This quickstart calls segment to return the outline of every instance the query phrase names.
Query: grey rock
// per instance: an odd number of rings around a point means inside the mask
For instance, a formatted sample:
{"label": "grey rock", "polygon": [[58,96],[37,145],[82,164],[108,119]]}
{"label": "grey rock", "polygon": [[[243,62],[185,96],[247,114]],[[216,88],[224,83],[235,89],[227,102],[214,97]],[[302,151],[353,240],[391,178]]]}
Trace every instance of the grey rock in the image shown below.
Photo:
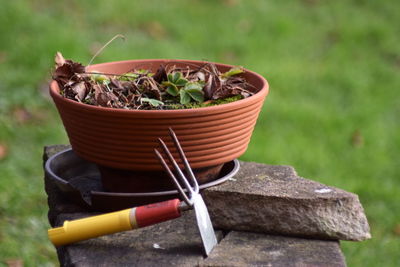
{"label": "grey rock", "polygon": [[[338,241],[317,240],[277,236],[246,232],[229,232],[222,240],[222,232],[216,231],[219,243],[207,258],[203,258],[201,241],[196,227],[193,211],[184,214],[181,218],[145,228],[101,237],[58,248],[58,253],[61,266],[204,266],[346,266]],[[56,225],[60,225],[66,220],[73,220],[83,217],[97,215],[94,213],[76,213],[72,214],[61,214],[57,219]]]}
{"label": "grey rock", "polygon": [[371,238],[368,222],[357,195],[348,192],[299,177],[293,168],[288,166],[276,166],[242,161],[240,170],[234,178],[220,185],[206,189],[202,193],[208,208],[214,227],[222,229],[268,233],[324,239],[334,239],[359,241]]}
{"label": "grey rock", "polygon": [[[180,218],[144,228],[135,230],[118,233],[88,240],[58,248],[58,254],[61,266],[170,266],[198,266],[203,259],[203,249],[200,236],[196,224],[194,212],[188,211]],[[70,220],[96,215],[92,213],[76,213],[74,214],[63,214],[58,217],[56,224],[61,225],[64,220]],[[216,233],[219,240],[223,237],[220,231]]]}
{"label": "grey rock", "polygon": [[287,237],[244,232],[238,232],[232,231],[226,236],[216,248],[212,251],[211,255],[200,264],[202,266],[280,266],[284,267],[313,266],[325,266],[338,267],[347,266],[338,241],[327,241]]}

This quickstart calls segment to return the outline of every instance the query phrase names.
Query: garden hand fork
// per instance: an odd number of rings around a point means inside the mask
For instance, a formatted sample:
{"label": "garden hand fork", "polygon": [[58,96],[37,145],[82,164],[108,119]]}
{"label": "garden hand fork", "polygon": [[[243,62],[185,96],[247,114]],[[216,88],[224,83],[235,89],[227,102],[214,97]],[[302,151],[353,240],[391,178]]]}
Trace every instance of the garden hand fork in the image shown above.
{"label": "garden hand fork", "polygon": [[[189,176],[190,180],[185,176],[166,145],[160,138],[158,140],[169,161],[175,170],[175,174],[171,169],[159,151],[155,148],[155,153],[166,172],[174,183],[183,202],[178,199],[170,200],[115,212],[71,221],[65,221],[62,227],[55,228],[48,230],[49,238],[55,246],[60,246],[100,236],[143,227],[176,218],[181,216],[181,212],[193,208],[195,212],[198,227],[201,237],[205,254],[208,256],[212,249],[217,244],[217,240],[212,225],[206,206],[199,192],[199,186],[187,159],[175,134],[171,128],[169,132],[184,167],[186,175]],[[178,175],[179,181],[174,175]],[[186,190],[182,189],[182,183]]]}

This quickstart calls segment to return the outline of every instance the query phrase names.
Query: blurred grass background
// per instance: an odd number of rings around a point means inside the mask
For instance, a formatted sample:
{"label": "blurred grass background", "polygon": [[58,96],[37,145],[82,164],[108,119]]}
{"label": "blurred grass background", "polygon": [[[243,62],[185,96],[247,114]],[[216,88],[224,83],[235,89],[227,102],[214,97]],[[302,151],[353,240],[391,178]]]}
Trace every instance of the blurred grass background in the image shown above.
{"label": "blurred grass background", "polygon": [[243,1],[237,0],[215,1],[151,1],[101,1],[0,0],[0,265],[6,265],[9,259],[20,259],[28,266],[48,266],[57,265],[55,250],[47,240],[47,206],[44,188],[41,156],[44,145],[68,142],[58,115],[46,92],[55,51],[61,51],[65,57],[87,64],[94,52],[118,32],[126,36],[126,41],[115,41],[94,62],[147,58],[178,58],[214,61],[244,66],[261,74],[269,80],[271,90],[259,119],[249,149],[241,159],[266,163],[294,165],[301,176],[309,178],[356,193],[360,196],[370,223],[373,239],[361,243],[341,242],[349,266],[400,266],[400,158],[400,100],[398,96],[400,89],[400,5],[398,1],[339,0],[335,1],[306,0],[300,1]]}

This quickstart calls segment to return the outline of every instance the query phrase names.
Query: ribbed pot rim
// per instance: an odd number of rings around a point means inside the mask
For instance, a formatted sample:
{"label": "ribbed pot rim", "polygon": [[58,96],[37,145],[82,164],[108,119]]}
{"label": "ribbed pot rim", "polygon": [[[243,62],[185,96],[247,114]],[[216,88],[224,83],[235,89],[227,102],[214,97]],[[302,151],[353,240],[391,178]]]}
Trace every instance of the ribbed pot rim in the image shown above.
{"label": "ribbed pot rim", "polygon": [[[50,84],[50,95],[56,100],[62,101],[69,105],[78,108],[83,108],[88,111],[97,112],[105,112],[110,111],[117,115],[117,114],[124,115],[133,113],[145,115],[150,115],[156,113],[160,115],[174,116],[185,115],[189,114],[194,116],[205,113],[218,111],[223,107],[224,110],[232,110],[240,108],[245,105],[249,105],[253,102],[257,102],[258,98],[263,98],[269,94],[269,85],[266,79],[257,73],[244,68],[245,72],[251,75],[260,81],[262,85],[258,91],[253,96],[229,103],[207,107],[189,109],[167,110],[142,110],[122,109],[96,106],[78,102],[64,97],[59,93],[60,89],[56,81],[52,80]],[[120,64],[128,63],[135,64],[156,62],[171,63],[182,63],[197,64],[212,63],[219,67],[231,68],[236,66],[216,62],[192,60],[168,59],[142,59],[140,60],[130,60],[116,61],[97,64],[89,66],[89,70],[94,70],[100,67],[104,67]]]}

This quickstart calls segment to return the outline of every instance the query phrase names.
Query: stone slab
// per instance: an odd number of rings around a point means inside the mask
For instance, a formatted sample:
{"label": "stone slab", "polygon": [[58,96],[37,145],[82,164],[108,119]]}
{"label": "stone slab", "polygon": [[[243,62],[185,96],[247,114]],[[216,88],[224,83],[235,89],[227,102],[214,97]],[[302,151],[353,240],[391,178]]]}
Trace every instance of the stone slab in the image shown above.
{"label": "stone slab", "polygon": [[[93,239],[62,247],[58,249],[58,254],[61,266],[170,266],[198,266],[203,260],[203,249],[200,236],[197,227],[194,213],[190,211],[186,213],[181,217],[175,220],[169,221],[141,229],[118,233]],[[73,214],[61,214],[57,219],[57,224],[60,225],[66,220],[71,220],[83,217],[95,215],[92,213],[77,213]],[[222,232],[218,231],[217,235],[221,241],[222,236]]]}
{"label": "stone slab", "polygon": [[[227,237],[223,238],[223,231],[217,231],[217,236],[220,242],[206,260],[202,256],[202,247],[193,212],[188,212],[178,219],[141,229],[97,238],[58,248],[57,251],[61,266],[210,266],[250,266],[255,264],[259,266],[310,266],[310,262],[312,266],[344,266],[344,262],[338,242],[285,237],[246,232],[224,231]],[[56,185],[45,176],[45,183],[49,206],[49,221],[53,227],[61,225],[65,220],[69,220],[96,215],[96,213],[90,212],[66,199]],[[44,160],[57,152],[67,148],[66,146],[52,146],[45,149]],[[332,263],[325,265],[324,261],[309,261],[322,253],[327,260],[331,254]],[[315,255],[310,257],[314,248]],[[236,183],[239,177],[234,177]],[[239,254],[240,251],[247,252]],[[246,164],[242,164],[242,169]]]}
{"label": "stone slab", "polygon": [[233,230],[258,232],[323,239],[334,239],[359,241],[371,238],[368,222],[357,195],[316,182],[299,177],[294,169],[289,166],[279,166],[262,164],[250,162],[241,162],[241,168],[234,178],[220,185],[206,189],[202,193],[210,214],[213,224],[217,228]]}
{"label": "stone slab", "polygon": [[[222,240],[222,232],[217,232],[219,243],[207,259],[202,256],[202,245],[195,223],[193,213],[188,213],[178,219],[151,226],[147,228],[105,236],[58,248],[58,253],[61,266],[178,266],[318,266],[330,266],[335,267],[346,266],[338,241],[317,240],[268,235],[257,233],[230,231]],[[63,214],[58,217],[57,224],[61,225],[64,220],[70,220],[95,214],[81,213]]]}
{"label": "stone slab", "polygon": [[287,237],[245,232],[240,232],[232,231],[223,239],[208,258],[201,262],[201,266],[280,266],[284,267],[315,266],[323,266],[338,267],[347,266],[338,241],[327,241]]}

